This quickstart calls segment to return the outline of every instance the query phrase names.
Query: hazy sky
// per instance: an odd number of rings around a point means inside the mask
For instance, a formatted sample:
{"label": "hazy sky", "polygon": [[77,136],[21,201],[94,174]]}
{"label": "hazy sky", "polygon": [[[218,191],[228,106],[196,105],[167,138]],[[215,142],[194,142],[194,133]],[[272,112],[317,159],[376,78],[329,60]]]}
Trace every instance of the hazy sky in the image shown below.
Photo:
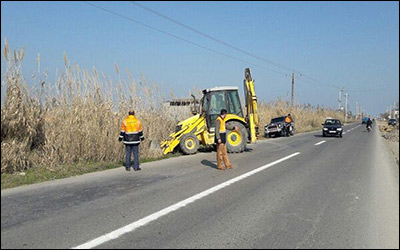
{"label": "hazy sky", "polygon": [[[275,61],[289,68],[293,68],[321,82],[345,87],[350,95],[350,107],[354,110],[356,100],[373,114],[385,111],[388,105],[399,99],[399,2],[138,2],[145,6],[219,39],[269,60]],[[227,85],[242,86],[245,67],[251,67],[259,99],[274,100],[279,97],[287,99],[290,93],[290,77],[223,56],[195,46],[80,2],[7,2],[1,1],[1,40],[7,39],[11,48],[26,47],[23,71],[29,77],[36,68],[36,55],[40,51],[42,64],[54,76],[56,68],[63,69],[63,52],[67,52],[70,61],[88,68],[95,67],[115,77],[114,64],[118,64],[121,69],[129,68],[137,78],[142,72],[148,80],[159,83],[168,91],[172,89],[177,96],[185,97],[193,86],[200,88]],[[283,69],[245,55],[208,39],[127,2],[92,2],[99,6],[220,52],[264,67],[290,74]],[[337,107],[338,89],[322,85],[301,76],[296,82],[296,102]],[[2,75],[5,69],[2,58]]]}

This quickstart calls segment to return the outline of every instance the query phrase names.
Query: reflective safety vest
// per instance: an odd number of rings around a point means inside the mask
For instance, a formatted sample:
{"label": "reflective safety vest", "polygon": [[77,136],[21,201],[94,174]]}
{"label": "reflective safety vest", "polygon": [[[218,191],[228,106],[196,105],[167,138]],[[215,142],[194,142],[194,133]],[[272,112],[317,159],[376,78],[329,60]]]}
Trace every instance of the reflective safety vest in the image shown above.
{"label": "reflective safety vest", "polygon": [[220,142],[225,144],[227,140],[226,125],[225,120],[218,116],[218,118],[216,120],[216,126],[219,122],[219,127],[216,127],[215,136],[216,142],[219,139],[222,141]]}
{"label": "reflective safety vest", "polygon": [[219,115],[217,119],[220,123],[219,133],[226,133],[226,126],[224,118],[223,120]]}
{"label": "reflective safety vest", "polygon": [[134,116],[130,115],[123,121],[121,125],[121,129],[120,138],[123,139],[124,144],[135,145],[140,144],[140,141],[144,139],[141,122]]}
{"label": "reflective safety vest", "polygon": [[287,116],[285,119],[286,124],[287,123],[291,123],[292,121],[291,117]]}

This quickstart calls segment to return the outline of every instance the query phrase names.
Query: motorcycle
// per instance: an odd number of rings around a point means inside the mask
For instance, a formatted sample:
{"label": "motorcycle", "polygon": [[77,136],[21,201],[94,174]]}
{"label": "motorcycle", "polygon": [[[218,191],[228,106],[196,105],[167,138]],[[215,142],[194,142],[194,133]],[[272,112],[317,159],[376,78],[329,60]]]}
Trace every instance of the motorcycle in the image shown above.
{"label": "motorcycle", "polygon": [[367,127],[367,131],[370,132],[371,130],[371,125],[368,125]]}
{"label": "motorcycle", "polygon": [[285,128],[286,132],[285,135],[288,137],[293,136],[295,133],[295,128],[293,123],[288,124],[286,126],[286,130]]}

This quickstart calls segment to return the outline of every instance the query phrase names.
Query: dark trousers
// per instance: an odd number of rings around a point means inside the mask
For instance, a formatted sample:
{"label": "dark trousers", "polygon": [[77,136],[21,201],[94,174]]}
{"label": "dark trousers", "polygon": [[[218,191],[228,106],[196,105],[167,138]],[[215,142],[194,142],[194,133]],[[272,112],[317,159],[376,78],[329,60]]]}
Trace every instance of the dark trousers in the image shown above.
{"label": "dark trousers", "polygon": [[[128,168],[133,167],[134,169],[138,169],[139,167],[139,145],[125,145],[126,153],[125,167]],[[131,156],[133,152],[134,158],[134,163],[132,167],[131,163]]]}

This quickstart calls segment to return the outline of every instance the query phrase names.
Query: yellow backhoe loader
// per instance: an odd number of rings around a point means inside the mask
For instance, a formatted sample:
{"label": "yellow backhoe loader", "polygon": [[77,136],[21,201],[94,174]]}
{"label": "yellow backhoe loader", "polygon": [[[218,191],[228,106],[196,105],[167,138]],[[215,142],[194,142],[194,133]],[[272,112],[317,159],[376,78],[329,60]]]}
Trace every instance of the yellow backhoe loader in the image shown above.
{"label": "yellow backhoe loader", "polygon": [[217,87],[203,90],[203,96],[200,102],[200,107],[196,106],[196,99],[194,102],[193,116],[179,123],[174,132],[165,140],[161,143],[161,147],[164,154],[167,154],[179,149],[185,154],[195,154],[198,150],[200,145],[211,146],[215,144],[215,121],[222,109],[226,109],[229,113],[225,119],[227,123],[239,128],[239,131],[229,131],[227,135],[227,149],[229,153],[242,153],[246,148],[247,143],[255,143],[258,135],[259,119],[257,113],[257,98],[255,94],[254,82],[250,73],[250,69],[246,68],[245,71],[244,89],[245,95],[245,105],[246,115],[244,115],[238,92],[239,87]]}

